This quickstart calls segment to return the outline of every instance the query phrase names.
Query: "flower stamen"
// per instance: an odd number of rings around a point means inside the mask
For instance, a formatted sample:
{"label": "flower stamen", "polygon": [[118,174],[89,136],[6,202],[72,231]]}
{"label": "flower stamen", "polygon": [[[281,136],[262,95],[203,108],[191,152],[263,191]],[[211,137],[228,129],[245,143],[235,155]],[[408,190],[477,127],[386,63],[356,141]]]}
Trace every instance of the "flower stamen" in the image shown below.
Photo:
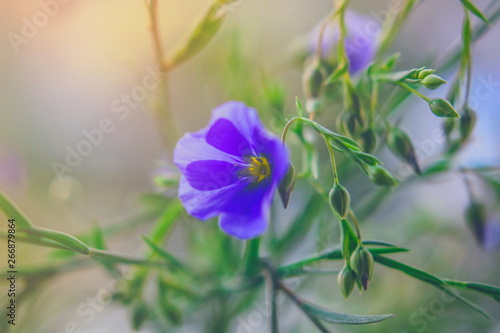
{"label": "flower stamen", "polygon": [[270,167],[268,160],[264,157],[259,156],[255,157],[254,155],[249,157],[244,160],[248,163],[247,167],[242,171],[242,175],[246,176],[250,176],[254,182],[260,182],[269,176],[271,172]]}

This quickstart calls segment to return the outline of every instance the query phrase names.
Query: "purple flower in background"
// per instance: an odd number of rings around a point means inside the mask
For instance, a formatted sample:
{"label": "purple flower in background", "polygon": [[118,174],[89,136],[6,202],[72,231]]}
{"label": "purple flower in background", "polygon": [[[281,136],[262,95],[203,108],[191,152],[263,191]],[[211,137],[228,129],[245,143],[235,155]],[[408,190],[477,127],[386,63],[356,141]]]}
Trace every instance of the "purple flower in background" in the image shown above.
{"label": "purple flower in background", "polygon": [[[346,11],[345,21],[348,33],[345,39],[345,46],[349,62],[349,73],[354,74],[367,67],[373,59],[375,55],[377,44],[377,37],[380,30],[380,26],[376,20],[352,11]],[[322,58],[328,62],[335,63],[336,56],[336,46],[338,42],[338,26],[334,23],[330,23],[326,28],[323,35],[322,44]],[[310,48],[312,53],[316,51],[320,26],[316,26],[311,36],[311,44]]]}
{"label": "purple flower in background", "polygon": [[228,234],[241,239],[253,238],[264,232],[267,227],[269,208],[278,183],[286,174],[289,163],[288,152],[280,140],[266,131],[259,119],[256,110],[240,102],[232,101],[221,105],[213,110],[211,119],[207,127],[195,133],[186,133],[179,141],[174,152],[174,162],[181,172],[179,196],[187,212],[194,217],[205,220],[218,216],[221,229]]}

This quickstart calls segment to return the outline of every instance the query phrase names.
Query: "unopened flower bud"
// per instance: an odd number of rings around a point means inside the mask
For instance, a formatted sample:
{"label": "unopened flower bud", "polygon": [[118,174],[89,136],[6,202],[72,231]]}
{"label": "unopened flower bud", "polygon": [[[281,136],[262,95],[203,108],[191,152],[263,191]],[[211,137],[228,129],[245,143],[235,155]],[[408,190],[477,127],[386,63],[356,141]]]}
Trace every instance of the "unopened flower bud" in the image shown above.
{"label": "unopened flower bud", "polygon": [[361,146],[362,147],[364,152],[369,153],[373,152],[376,147],[377,141],[376,135],[373,129],[372,128],[368,128],[361,133],[359,138]]}
{"label": "unopened flower bud", "polygon": [[461,117],[460,122],[460,139],[462,143],[466,141],[470,136],[474,128],[476,121],[476,114],[472,109],[468,108],[467,107],[465,114]]}
{"label": "unopened flower bud", "polygon": [[342,269],[337,276],[337,280],[343,295],[345,298],[349,298],[348,297],[352,291],[356,282],[357,277],[355,272],[350,268],[346,265],[345,265]]}
{"label": "unopened flower bud", "polygon": [[343,186],[337,182],[336,182],[329,193],[329,197],[330,203],[333,208],[339,215],[341,219],[345,219],[348,215],[350,204],[350,195],[347,189]]}
{"label": "unopened flower bud", "polygon": [[373,271],[374,263],[373,257],[369,250],[368,250],[363,247],[359,246],[352,254],[350,260],[350,266],[355,273],[357,277],[358,282],[360,283],[365,291],[372,276]]}
{"label": "unopened flower bud", "polygon": [[415,173],[420,174],[421,172],[416,158],[416,154],[414,148],[410,139],[408,135],[403,131],[397,127],[393,127],[389,132],[387,138],[387,143],[388,147],[392,152],[410,165],[414,169]]}
{"label": "unopened flower bud", "polygon": [[435,115],[439,117],[443,117],[460,118],[459,114],[448,101],[440,98],[434,98],[436,99],[431,99],[429,102],[429,106],[431,110]]}
{"label": "unopened flower bud", "polygon": [[436,89],[440,86],[445,83],[447,83],[447,81],[436,75],[432,74],[425,77],[425,78],[421,80],[421,84],[428,89],[432,90]]}
{"label": "unopened flower bud", "polygon": [[356,114],[349,112],[345,112],[341,117],[341,124],[340,128],[344,131],[345,134],[351,137],[356,137],[356,134],[360,124],[359,119],[359,118]]}
{"label": "unopened flower bud", "polygon": [[381,186],[394,186],[398,183],[396,179],[384,168],[378,165],[374,165],[376,166],[371,166],[367,168],[369,179],[375,184]]}
{"label": "unopened flower bud", "polygon": [[135,330],[139,330],[144,323],[149,317],[150,315],[150,311],[146,305],[142,303],[137,303],[133,306],[132,321],[132,325]]}
{"label": "unopened flower bud", "polygon": [[487,214],[486,207],[478,202],[471,202],[466,211],[466,220],[468,225],[471,229],[478,244],[482,246],[484,244],[485,232],[485,227],[487,218]]}
{"label": "unopened flower bud", "polygon": [[322,87],[323,79],[324,79],[322,71],[320,62],[314,60],[309,62],[309,63],[304,70],[303,77],[303,87],[306,97],[309,98],[318,97],[320,93]]}
{"label": "unopened flower bud", "polygon": [[293,192],[295,184],[296,178],[296,171],[294,165],[290,163],[288,170],[285,176],[281,181],[278,187],[278,192],[284,208],[287,208],[292,191]]}
{"label": "unopened flower bud", "polygon": [[422,80],[428,76],[434,73],[436,71],[432,69],[425,69],[420,71],[419,70],[417,77],[418,79]]}

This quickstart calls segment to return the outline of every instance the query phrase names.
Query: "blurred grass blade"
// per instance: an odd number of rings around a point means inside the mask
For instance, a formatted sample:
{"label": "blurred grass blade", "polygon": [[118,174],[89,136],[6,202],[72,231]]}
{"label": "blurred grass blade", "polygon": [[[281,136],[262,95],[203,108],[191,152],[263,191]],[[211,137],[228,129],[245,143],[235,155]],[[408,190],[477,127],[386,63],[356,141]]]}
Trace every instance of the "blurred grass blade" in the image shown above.
{"label": "blurred grass blade", "polygon": [[167,68],[173,68],[188,60],[202,50],[214,37],[218,31],[225,17],[224,5],[219,1],[215,1],[204,16],[191,33],[189,39],[185,43],[175,54],[171,59],[165,59]]}
{"label": "blurred grass blade", "polygon": [[33,228],[24,228],[19,230],[25,233],[29,236],[31,235],[40,237],[48,239],[56,242],[72,250],[81,254],[88,255],[90,252],[90,248],[85,244],[76,238],[72,236],[65,233],[53,230],[42,228],[35,227]]}
{"label": "blurred grass blade", "polygon": [[468,10],[480,19],[487,24],[489,24],[489,22],[488,20],[482,12],[469,0],[461,0],[462,3],[467,10]]}
{"label": "blurred grass blade", "polygon": [[0,190],[0,208],[5,214],[8,219],[15,219],[18,227],[25,228],[30,228],[34,226],[30,221],[18,207],[2,192]]}
{"label": "blurred grass blade", "polygon": [[160,262],[156,262],[138,258],[134,258],[126,256],[119,254],[112,253],[112,252],[95,249],[91,249],[89,255],[95,259],[102,260],[111,263],[120,263],[133,265],[161,267],[165,265]]}
{"label": "blurred grass blade", "polygon": [[92,245],[97,249],[102,250],[106,250],[107,248],[103,232],[101,227],[96,223],[93,228],[91,232],[92,241]]}
{"label": "blurred grass blade", "polygon": [[283,254],[290,250],[293,246],[297,246],[297,241],[304,238],[312,223],[315,219],[321,206],[323,203],[321,196],[318,194],[316,194],[311,196],[302,212],[295,219],[290,227],[285,234],[278,241],[276,250],[279,254]]}
{"label": "blurred grass blade", "polygon": [[412,267],[391,259],[377,255],[374,256],[375,261],[381,264],[386,266],[400,271],[406,274],[422,281],[430,284],[440,289],[459,300],[466,305],[467,305],[491,321],[493,321],[490,315],[478,306],[470,301],[464,298],[459,295],[454,291],[449,288],[445,281],[435,276],[428,273]]}
{"label": "blurred grass blade", "polygon": [[[76,254],[73,250],[59,243],[47,239],[36,237],[29,235],[16,234],[16,240],[23,242],[50,248],[59,249],[55,251],[54,252],[54,253],[59,250],[61,250],[60,253],[68,253],[72,255]],[[6,239],[7,235],[7,233],[3,232],[0,233],[0,238],[5,239]]]}
{"label": "blurred grass blade", "polygon": [[182,203],[178,200],[174,200],[165,208],[157,223],[155,225],[153,229],[149,238],[155,243],[159,243],[163,240],[165,236],[170,230],[178,216],[182,212],[183,208]]}
{"label": "blurred grass blade", "polygon": [[392,314],[386,315],[358,315],[339,313],[333,312],[308,303],[303,303],[303,309],[313,316],[319,319],[323,320],[327,322],[339,324],[367,324],[379,322],[394,316]]}
{"label": "blurred grass blade", "polygon": [[151,249],[151,250],[165,260],[170,267],[177,268],[181,268],[185,266],[179,261],[179,260],[169,253],[157,245],[152,242],[151,240],[144,236],[142,236],[143,239],[146,243]]}

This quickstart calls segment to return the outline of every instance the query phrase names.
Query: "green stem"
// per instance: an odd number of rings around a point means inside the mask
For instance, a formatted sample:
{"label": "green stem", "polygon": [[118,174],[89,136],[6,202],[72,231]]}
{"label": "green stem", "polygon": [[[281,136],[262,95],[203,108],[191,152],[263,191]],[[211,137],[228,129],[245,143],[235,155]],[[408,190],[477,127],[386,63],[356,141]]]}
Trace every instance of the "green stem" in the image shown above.
{"label": "green stem", "polygon": [[244,266],[244,270],[243,274],[248,277],[255,275],[258,269],[259,257],[260,242],[261,238],[257,237],[247,241],[243,259]]}
{"label": "green stem", "polygon": [[405,83],[401,82],[397,82],[398,85],[409,92],[421,98],[427,102],[428,102],[432,101],[430,100],[432,99],[424,95],[415,89],[411,87]]}
{"label": "green stem", "polygon": [[332,167],[334,182],[335,184],[339,184],[338,174],[336,164],[334,153],[332,148],[328,141],[327,137],[324,135],[322,135],[328,150],[331,163]]}
{"label": "green stem", "polygon": [[284,292],[310,320],[318,329],[320,332],[325,333],[329,333],[328,329],[315,317],[308,312],[304,307],[305,301],[297,295],[280,281],[279,282],[279,286],[280,290]]}
{"label": "green stem", "polygon": [[264,270],[266,280],[266,284],[268,287],[268,297],[271,301],[269,328],[269,333],[279,333],[278,312],[277,299],[276,297],[279,290],[279,278],[277,273],[273,266],[267,261],[263,261],[262,263]]}
{"label": "green stem", "polygon": [[348,214],[350,219],[353,223],[355,227],[357,239],[358,239],[358,245],[360,245],[360,247],[362,242],[361,239],[361,233],[359,225],[359,222],[354,213],[351,209],[350,209]]}
{"label": "green stem", "polygon": [[394,41],[396,36],[400,31],[402,26],[406,20],[411,11],[416,4],[417,0],[408,0],[406,3],[404,8],[398,12],[397,16],[393,20],[391,25],[385,27],[377,53],[376,59],[380,60],[381,56],[387,51]]}

